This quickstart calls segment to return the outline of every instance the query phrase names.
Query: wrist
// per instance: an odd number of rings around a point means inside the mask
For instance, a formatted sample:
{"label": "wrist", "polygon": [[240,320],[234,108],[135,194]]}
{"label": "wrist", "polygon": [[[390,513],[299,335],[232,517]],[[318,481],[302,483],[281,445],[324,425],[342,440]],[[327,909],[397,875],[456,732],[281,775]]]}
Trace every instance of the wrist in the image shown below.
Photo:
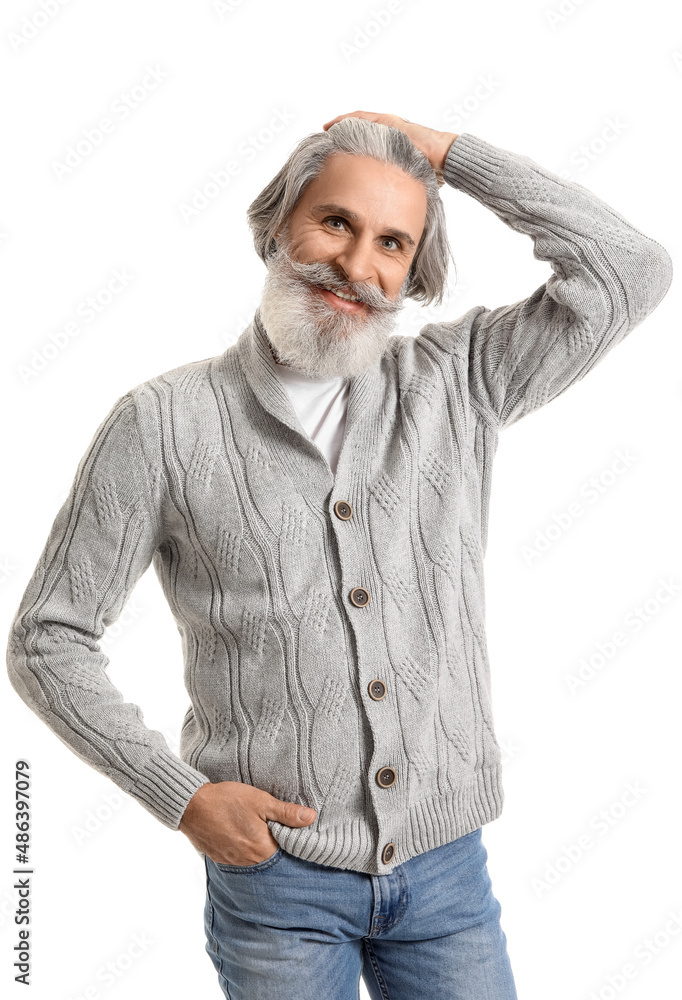
{"label": "wrist", "polygon": [[436,171],[442,172],[447,155],[453,143],[459,136],[460,134],[443,132],[441,133],[435,150],[431,158],[432,165]]}
{"label": "wrist", "polygon": [[207,782],[196,790],[190,799],[186,806],[179,823],[178,829],[184,832],[183,828],[190,827],[196,814],[197,810],[201,808],[208,789],[212,786],[212,782]]}

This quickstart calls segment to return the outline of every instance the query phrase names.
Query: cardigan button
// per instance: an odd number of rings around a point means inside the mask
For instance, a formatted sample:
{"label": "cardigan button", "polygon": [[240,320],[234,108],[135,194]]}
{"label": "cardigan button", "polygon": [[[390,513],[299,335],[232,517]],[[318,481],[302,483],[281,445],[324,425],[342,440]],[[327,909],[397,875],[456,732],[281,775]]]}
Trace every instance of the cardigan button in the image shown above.
{"label": "cardigan button", "polygon": [[353,605],[360,607],[366,606],[369,602],[370,597],[369,593],[365,588],[359,587],[354,587],[350,592],[350,599]]}
{"label": "cardigan button", "polygon": [[391,787],[395,782],[397,777],[396,772],[393,768],[388,766],[382,768],[377,772],[376,779],[379,785],[384,788]]}
{"label": "cardigan button", "polygon": [[388,864],[393,859],[395,851],[395,847],[394,843],[390,842],[384,846],[382,853],[382,864]]}
{"label": "cardigan button", "polygon": [[373,679],[368,686],[369,695],[374,700],[380,700],[384,698],[386,694],[386,687],[383,681],[379,679]]}
{"label": "cardigan button", "polygon": [[334,511],[337,517],[344,520],[347,520],[351,518],[353,512],[352,507],[347,501],[339,500],[334,505]]}

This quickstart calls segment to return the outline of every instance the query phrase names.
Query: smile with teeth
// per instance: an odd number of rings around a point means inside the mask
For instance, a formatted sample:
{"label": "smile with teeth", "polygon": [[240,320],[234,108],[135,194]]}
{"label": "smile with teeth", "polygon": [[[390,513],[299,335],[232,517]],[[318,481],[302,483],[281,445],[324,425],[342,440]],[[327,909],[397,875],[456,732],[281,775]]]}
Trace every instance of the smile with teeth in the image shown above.
{"label": "smile with teeth", "polygon": [[331,292],[338,297],[347,301],[354,302],[358,302],[360,301],[357,296],[345,293],[338,290],[333,289],[326,285],[320,286]]}

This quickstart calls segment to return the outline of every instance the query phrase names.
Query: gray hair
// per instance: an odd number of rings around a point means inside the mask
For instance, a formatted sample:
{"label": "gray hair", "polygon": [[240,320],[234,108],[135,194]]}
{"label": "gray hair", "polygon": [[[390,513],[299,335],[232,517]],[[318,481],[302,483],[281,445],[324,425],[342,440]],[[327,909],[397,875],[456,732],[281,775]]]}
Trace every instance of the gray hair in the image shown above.
{"label": "gray hair", "polygon": [[276,249],[274,234],[287,225],[290,216],[308,183],[319,175],[328,156],[340,152],[372,157],[382,162],[393,164],[424,184],[427,196],[426,218],[423,231],[406,279],[405,295],[425,304],[441,303],[447,281],[448,257],[454,261],[447,236],[444,208],[439,193],[440,175],[434,169],[427,158],[399,128],[354,117],[348,117],[336,123],[326,131],[309,134],[300,141],[278,173],[248,207],[247,216],[258,255],[267,264],[268,258]]}

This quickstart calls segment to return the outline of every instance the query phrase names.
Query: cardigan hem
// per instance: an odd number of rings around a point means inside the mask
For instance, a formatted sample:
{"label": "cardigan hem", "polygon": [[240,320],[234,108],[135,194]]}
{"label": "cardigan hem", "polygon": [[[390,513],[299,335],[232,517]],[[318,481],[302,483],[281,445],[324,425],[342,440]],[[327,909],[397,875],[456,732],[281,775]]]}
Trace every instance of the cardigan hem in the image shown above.
{"label": "cardigan hem", "polygon": [[[321,830],[315,827],[324,811],[322,804],[316,821],[308,827],[293,828],[273,820],[267,821],[274,838],[286,852],[302,859],[326,866],[352,870],[373,875],[384,875],[415,856],[448,843],[498,818],[503,809],[502,764],[495,764],[477,770],[468,781],[447,797],[438,791],[419,800],[405,813],[396,814],[395,830],[389,832],[390,815],[382,814],[381,821],[387,835],[377,838],[375,813],[370,819],[356,816]],[[389,842],[395,843],[395,851],[392,862],[387,864],[381,862],[382,847]]]}

